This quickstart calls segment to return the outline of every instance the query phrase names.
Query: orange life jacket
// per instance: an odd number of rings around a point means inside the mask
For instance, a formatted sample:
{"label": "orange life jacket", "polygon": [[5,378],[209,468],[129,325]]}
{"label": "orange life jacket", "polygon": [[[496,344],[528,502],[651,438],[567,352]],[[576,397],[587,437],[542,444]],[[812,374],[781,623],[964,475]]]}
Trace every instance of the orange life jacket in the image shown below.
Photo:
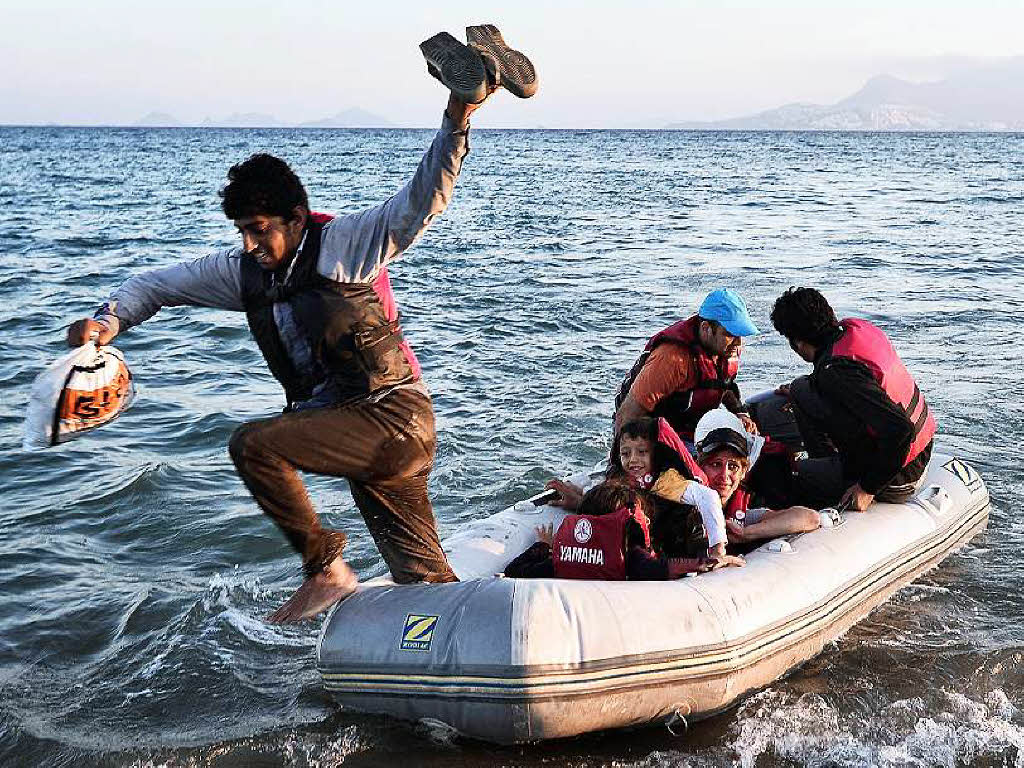
{"label": "orange life jacket", "polygon": [[721,404],[726,393],[733,385],[739,366],[739,355],[726,357],[710,357],[700,343],[698,330],[701,318],[695,315],[685,320],[680,321],[657,333],[648,341],[643,352],[623,381],[615,402],[616,412],[625,399],[641,370],[656,347],[664,343],[674,343],[685,347],[690,351],[697,376],[697,383],[691,389],[670,394],[658,403],[651,415],[665,418],[680,436],[692,442],[696,425],[703,415]]}

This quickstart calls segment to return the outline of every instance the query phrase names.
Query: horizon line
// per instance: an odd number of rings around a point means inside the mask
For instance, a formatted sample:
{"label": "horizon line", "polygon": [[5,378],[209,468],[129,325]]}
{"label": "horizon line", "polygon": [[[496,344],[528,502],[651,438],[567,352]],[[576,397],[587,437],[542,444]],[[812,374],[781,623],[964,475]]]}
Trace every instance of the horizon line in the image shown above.
{"label": "horizon line", "polygon": [[[643,126],[625,127],[596,126],[558,127],[535,126],[531,127],[473,127],[473,131],[616,131],[620,132],[651,131],[682,133],[845,133],[884,134],[979,134],[1024,135],[1024,128],[1004,129],[987,128],[983,129],[904,129],[896,128],[884,129],[758,128],[714,127],[673,127],[669,125],[658,127]],[[340,126],[274,125],[267,126],[182,124],[178,125],[149,125],[108,123],[0,123],[0,129],[21,128],[62,129],[174,130],[203,130],[326,131],[437,131],[436,126]]]}

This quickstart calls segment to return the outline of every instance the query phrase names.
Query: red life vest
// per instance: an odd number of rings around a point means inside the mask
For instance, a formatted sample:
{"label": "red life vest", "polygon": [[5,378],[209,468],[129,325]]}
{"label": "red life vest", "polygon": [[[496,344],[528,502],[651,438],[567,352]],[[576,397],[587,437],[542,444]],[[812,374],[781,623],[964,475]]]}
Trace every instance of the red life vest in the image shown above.
{"label": "red life vest", "polygon": [[560,525],[552,543],[552,557],[555,578],[602,580],[626,580],[627,523],[631,520],[637,523],[643,532],[645,548],[650,548],[649,524],[645,514],[638,508],[631,509],[621,508],[614,513],[603,515],[568,515]]}
{"label": "red life vest", "polygon": [[[420,368],[413,351],[402,335],[397,308],[386,269],[381,268],[373,283],[338,283],[319,275],[317,269],[323,229],[333,216],[310,211],[303,247],[295,255],[290,277],[285,285],[276,285],[273,273],[261,268],[251,255],[244,254],[241,261],[243,303],[251,331],[272,373],[285,390],[289,406],[309,398],[320,381],[315,377],[330,377],[342,401],[355,400],[394,385],[410,382],[420,377]],[[284,301],[290,305],[296,324],[309,340],[312,353],[322,372],[297,370],[287,352],[276,325],[273,304]]]}
{"label": "red life vest", "polygon": [[721,404],[726,393],[732,386],[738,372],[739,360],[738,355],[725,358],[709,356],[699,341],[699,325],[701,318],[696,315],[672,325],[653,336],[623,382],[614,404],[617,412],[653,350],[662,343],[674,343],[690,349],[697,378],[696,384],[689,390],[672,393],[657,404],[651,415],[666,418],[678,434],[684,438],[692,441],[696,424],[703,415]]}
{"label": "red life vest", "polygon": [[907,370],[884,332],[868,321],[856,319],[842,319],[843,333],[819,360],[816,366],[827,364],[828,359],[840,357],[854,360],[866,366],[887,396],[904,409],[914,429],[914,437],[903,466],[914,460],[931,442],[936,431],[936,423],[916,382]]}

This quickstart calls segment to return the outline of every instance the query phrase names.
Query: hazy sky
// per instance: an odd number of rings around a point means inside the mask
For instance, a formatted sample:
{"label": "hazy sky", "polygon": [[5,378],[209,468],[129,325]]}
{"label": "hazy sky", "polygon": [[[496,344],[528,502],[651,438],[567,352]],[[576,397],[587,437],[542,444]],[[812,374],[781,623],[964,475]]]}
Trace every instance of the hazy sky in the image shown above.
{"label": "hazy sky", "polygon": [[849,95],[874,74],[887,73],[919,80],[938,78],[950,63],[945,56],[1007,56],[1024,54],[1024,2],[914,0],[717,2],[520,0],[511,5],[451,0],[411,2],[396,0],[289,3],[284,0],[146,2],[115,0],[61,2],[0,0],[0,123],[130,124],[150,111],[167,112],[186,123],[236,112],[263,112],[294,122],[321,118],[349,107],[361,107],[403,125],[434,126],[445,99],[441,86],[427,75],[417,43],[442,28],[460,37],[466,23],[493,22],[536,63],[542,86],[535,98],[522,102],[502,92],[474,122],[481,126],[660,127],[668,122],[733,117],[795,101],[830,103]]}

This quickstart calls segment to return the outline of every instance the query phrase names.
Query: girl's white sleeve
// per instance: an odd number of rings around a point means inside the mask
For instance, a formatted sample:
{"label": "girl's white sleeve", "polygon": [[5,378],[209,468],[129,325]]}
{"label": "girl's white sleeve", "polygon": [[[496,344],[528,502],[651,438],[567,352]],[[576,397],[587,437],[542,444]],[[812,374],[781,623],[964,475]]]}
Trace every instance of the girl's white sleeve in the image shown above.
{"label": "girl's white sleeve", "polygon": [[689,482],[681,498],[682,502],[696,506],[700,512],[708,538],[709,548],[727,542],[727,534],[721,500],[717,492],[697,482]]}

